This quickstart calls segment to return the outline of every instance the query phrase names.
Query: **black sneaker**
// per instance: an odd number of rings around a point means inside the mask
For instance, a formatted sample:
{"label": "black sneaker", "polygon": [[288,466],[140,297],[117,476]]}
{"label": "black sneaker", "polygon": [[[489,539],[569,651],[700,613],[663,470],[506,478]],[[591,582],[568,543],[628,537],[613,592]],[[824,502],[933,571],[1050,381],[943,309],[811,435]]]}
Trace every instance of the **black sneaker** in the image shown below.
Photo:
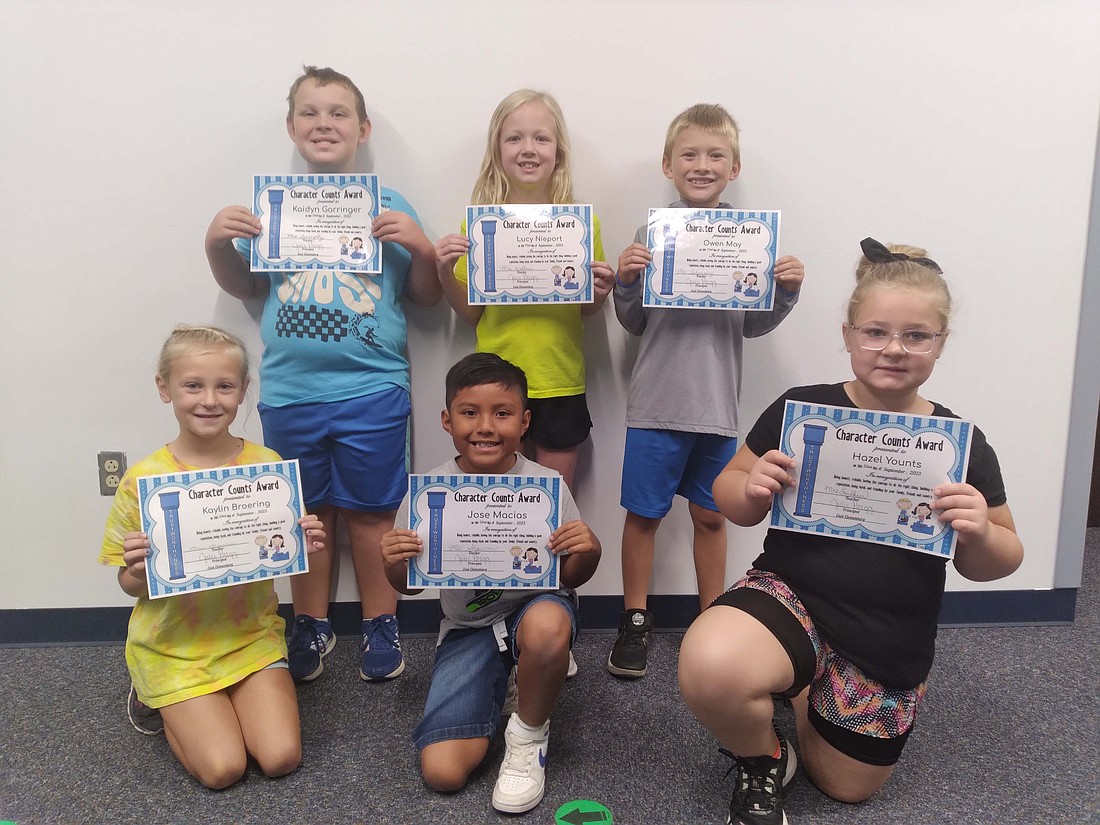
{"label": "black sneaker", "polygon": [[640,678],[647,674],[647,658],[649,637],[653,627],[652,615],[648,610],[634,610],[622,611],[617,638],[609,655],[606,667],[607,671],[613,675],[630,678]]}
{"label": "black sneaker", "polygon": [[724,749],[719,750],[734,759],[734,766],[729,770],[737,772],[736,783],[730,804],[729,825],[788,825],[782,803],[784,788],[792,779],[797,767],[797,759],[788,742],[780,736],[780,755],[777,760],[767,756],[741,757],[735,756]]}
{"label": "black sneaker", "polygon": [[156,735],[164,732],[164,725],[160,711],[149,707],[140,701],[137,697],[135,687],[131,684],[127,698],[127,716],[133,728],[144,735]]}

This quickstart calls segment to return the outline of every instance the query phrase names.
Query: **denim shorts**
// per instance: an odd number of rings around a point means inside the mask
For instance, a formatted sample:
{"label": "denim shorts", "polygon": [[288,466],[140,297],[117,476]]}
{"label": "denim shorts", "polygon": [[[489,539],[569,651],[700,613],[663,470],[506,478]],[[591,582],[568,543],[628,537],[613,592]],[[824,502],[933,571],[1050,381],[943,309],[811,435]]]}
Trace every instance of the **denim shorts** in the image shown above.
{"label": "denim shorts", "polygon": [[423,718],[413,731],[412,738],[418,750],[441,741],[469,738],[492,738],[500,726],[502,709],[506,696],[508,678],[513,665],[521,653],[516,646],[516,631],[525,613],[535,602],[555,601],[569,614],[571,626],[571,645],[576,635],[577,610],[574,600],[555,592],[536,595],[505,619],[509,641],[509,650],[501,651],[493,627],[463,628],[448,632],[438,647]]}
{"label": "denim shorts", "polygon": [[397,509],[407,489],[410,395],[404,388],[392,386],[378,392],[347,400],[272,407],[262,404],[258,407],[264,431],[264,444],[286,460],[298,459],[305,507],[311,509],[321,505],[332,505],[347,510],[380,512]]}
{"label": "denim shorts", "polygon": [[621,506],[630,512],[649,518],[663,518],[670,510],[677,494],[700,507],[714,511],[719,510],[712,496],[712,484],[737,451],[738,438],[711,434],[631,427],[627,429],[621,487]]}

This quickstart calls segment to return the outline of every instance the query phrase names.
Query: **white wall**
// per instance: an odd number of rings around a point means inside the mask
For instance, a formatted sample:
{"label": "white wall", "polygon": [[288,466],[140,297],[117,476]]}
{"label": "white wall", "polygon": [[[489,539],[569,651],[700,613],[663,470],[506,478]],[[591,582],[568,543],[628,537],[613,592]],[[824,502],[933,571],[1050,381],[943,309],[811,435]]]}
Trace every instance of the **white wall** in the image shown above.
{"label": "white wall", "polygon": [[[359,81],[375,124],[367,164],[416,206],[432,239],[456,228],[476,173],[489,115],[500,97],[523,84],[549,89],[563,104],[573,138],[578,196],[597,205],[612,261],[650,207],[674,197],[658,168],[664,131],[673,114],[695,101],[723,102],[743,125],[743,174],[727,193],[738,206],[783,209],[782,252],[802,256],[808,273],[802,301],[783,327],[748,345],[743,403],[749,420],[789,385],[849,377],[838,329],[861,237],[923,244],[944,267],[959,304],[954,333],[927,393],[981,425],[999,451],[1015,516],[1028,551],[1023,569],[993,589],[1052,587],[1062,508],[1088,490],[1062,490],[1100,98],[1100,6],[1094,2],[779,2],[578,0],[519,5],[505,0],[299,3],[6,1],[0,14],[0,272],[6,296],[0,326],[0,546],[5,565],[0,608],[123,605],[129,601],[95,560],[110,500],[97,496],[96,451],[123,448],[133,462],[175,436],[174,420],[153,391],[153,363],[160,344],[176,321],[215,322],[243,334],[259,353],[253,308],[220,294],[208,272],[201,241],[211,216],[224,204],[247,201],[251,174],[299,169],[283,126],[286,90],[304,62],[335,66]],[[620,593],[618,498],[626,385],[635,351],[608,308],[585,331],[595,438],[583,454],[577,497],[608,552],[587,593]],[[414,385],[414,470],[435,465],[451,448],[438,423],[445,367],[472,347],[473,336],[442,307],[409,311]],[[688,519],[681,502],[659,534],[656,593],[692,593]],[[756,554],[763,530],[731,530],[731,577]],[[259,439],[258,417],[243,415],[242,434]],[[353,581],[345,570],[336,596],[354,600]]]}

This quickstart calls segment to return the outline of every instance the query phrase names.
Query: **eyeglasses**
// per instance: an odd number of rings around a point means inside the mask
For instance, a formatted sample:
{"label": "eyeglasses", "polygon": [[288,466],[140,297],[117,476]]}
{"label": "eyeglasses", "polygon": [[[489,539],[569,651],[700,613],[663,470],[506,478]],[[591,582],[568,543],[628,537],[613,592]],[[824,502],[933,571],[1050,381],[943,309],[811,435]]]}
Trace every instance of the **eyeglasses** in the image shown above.
{"label": "eyeglasses", "polygon": [[855,326],[849,325],[849,329],[855,332],[857,342],[861,348],[873,351],[883,351],[893,339],[897,339],[905,351],[910,354],[927,354],[932,352],[938,340],[945,335],[944,331],[939,332],[917,329],[912,329],[895,332],[880,327],[868,325],[862,326]]}

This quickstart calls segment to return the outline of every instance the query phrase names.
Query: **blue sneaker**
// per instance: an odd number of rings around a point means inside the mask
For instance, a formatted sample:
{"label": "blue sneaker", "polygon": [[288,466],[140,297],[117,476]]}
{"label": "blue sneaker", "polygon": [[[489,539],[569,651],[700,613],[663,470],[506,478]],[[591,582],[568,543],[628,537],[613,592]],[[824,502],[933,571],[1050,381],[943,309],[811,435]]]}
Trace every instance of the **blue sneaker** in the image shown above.
{"label": "blue sneaker", "polygon": [[403,672],[405,664],[400,644],[398,619],[393,614],[383,614],[373,619],[363,620],[362,625],[361,659],[360,676],[364,681],[374,681],[395,678]]}
{"label": "blue sneaker", "polygon": [[336,643],[336,638],[330,623],[324,620],[318,620],[305,614],[300,614],[295,617],[290,640],[288,644],[288,663],[290,672],[295,681],[306,682],[316,679],[323,671],[323,658],[332,651]]}

